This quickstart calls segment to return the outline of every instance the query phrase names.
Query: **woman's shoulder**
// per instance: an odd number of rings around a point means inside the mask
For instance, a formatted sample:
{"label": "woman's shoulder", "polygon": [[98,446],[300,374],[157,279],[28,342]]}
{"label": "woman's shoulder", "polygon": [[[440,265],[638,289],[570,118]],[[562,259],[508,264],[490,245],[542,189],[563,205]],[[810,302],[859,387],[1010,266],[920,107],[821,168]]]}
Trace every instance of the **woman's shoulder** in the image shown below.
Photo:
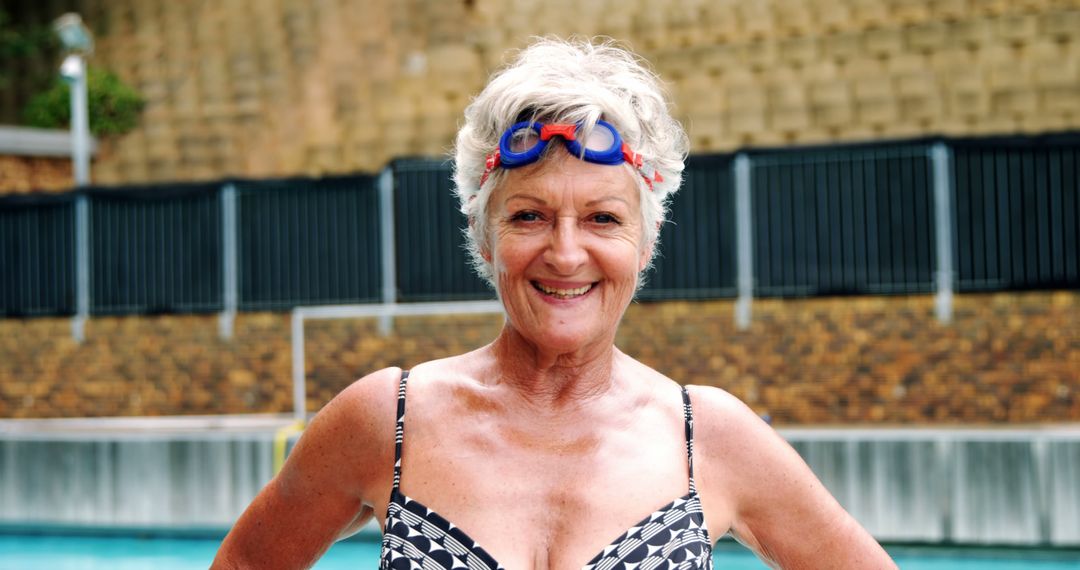
{"label": "woman's shoulder", "polygon": [[397,393],[402,370],[393,367],[379,370],[357,380],[344,389],[322,408],[306,428],[300,442],[307,447],[317,447],[335,455],[346,461],[352,458],[359,462],[392,460],[392,454],[386,454],[394,438],[397,403]]}
{"label": "woman's shoulder", "polygon": [[390,427],[393,428],[393,418],[395,414],[398,388],[403,371],[396,367],[389,367],[371,373],[355,381],[343,390],[324,407],[320,414],[329,413],[336,419],[345,421],[351,424],[357,420],[368,419],[373,420],[390,416]]}
{"label": "woman's shoulder", "polygon": [[305,435],[313,432],[319,435],[336,437],[342,433],[358,433],[369,437],[384,433],[393,434],[395,424],[397,393],[402,372],[401,368],[391,367],[371,373],[355,381],[339,393],[322,408],[305,431]]}
{"label": "woman's shoulder", "polygon": [[770,444],[779,442],[779,437],[769,424],[756,412],[740,399],[720,387],[700,385],[687,386],[690,395],[695,419],[695,436],[707,445],[715,447],[724,446],[725,452],[730,453],[748,449],[747,443]]}
{"label": "woman's shoulder", "polygon": [[409,370],[408,397],[410,404],[428,400],[430,395],[434,395],[434,400],[440,400],[464,389],[475,389],[480,387],[484,375],[490,373],[495,368],[493,358],[485,347],[470,352],[427,361],[415,365]]}
{"label": "woman's shoulder", "polygon": [[690,390],[694,414],[695,457],[702,466],[707,488],[724,497],[729,506],[738,508],[770,501],[778,486],[820,486],[794,449],[756,412],[735,396],[720,388],[705,386],[692,386]]}
{"label": "woman's shoulder", "polygon": [[755,412],[744,402],[729,392],[720,387],[705,385],[687,385],[687,389],[691,396],[695,410],[701,408],[703,412],[712,415],[721,414],[734,421],[746,421],[750,420],[763,421],[759,415]]}

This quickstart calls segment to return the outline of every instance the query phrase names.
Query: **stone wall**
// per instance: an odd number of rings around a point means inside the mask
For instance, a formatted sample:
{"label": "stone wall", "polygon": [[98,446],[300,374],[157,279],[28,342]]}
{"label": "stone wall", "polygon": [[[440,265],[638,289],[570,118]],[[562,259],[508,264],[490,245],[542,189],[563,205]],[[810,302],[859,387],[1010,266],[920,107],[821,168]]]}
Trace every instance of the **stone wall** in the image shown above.
{"label": "stone wall", "polygon": [[[1024,424],[1080,421],[1080,292],[1034,292],[957,296],[953,324],[941,324],[934,318],[932,296],[755,300],[752,326],[745,332],[733,327],[733,301],[639,303],[630,307],[616,341],[624,350],[681,382],[719,386],[731,391],[777,424]],[[67,318],[0,319],[0,418],[290,412],[292,408],[288,313],[239,314],[233,340],[221,340],[214,315],[112,317],[90,319],[84,345],[73,343]],[[315,410],[354,379],[382,366],[406,366],[482,346],[498,333],[501,316],[400,317],[391,336],[380,337],[374,321],[359,319],[309,322],[305,330],[309,410]]]}
{"label": "stone wall", "polygon": [[0,195],[26,193],[38,191],[68,191],[74,184],[71,159],[67,157],[60,158],[50,157],[0,155]]}
{"label": "stone wall", "polygon": [[210,2],[159,0],[13,0],[13,13],[44,22],[69,9],[79,10],[98,36],[94,63],[111,68],[146,95],[148,103],[139,128],[110,145],[95,164],[95,182],[106,183],[208,179],[230,176],[265,177],[378,170],[394,156],[445,154],[467,103],[510,48],[522,47],[531,35],[605,34],[630,43],[669,81],[678,114],[691,132],[693,152],[727,151],[737,147],[863,140],[936,134],[967,135],[1045,132],[1080,128],[1080,5],[1074,0],[678,0],[660,3],[630,0],[514,2],[502,0],[225,0]]}

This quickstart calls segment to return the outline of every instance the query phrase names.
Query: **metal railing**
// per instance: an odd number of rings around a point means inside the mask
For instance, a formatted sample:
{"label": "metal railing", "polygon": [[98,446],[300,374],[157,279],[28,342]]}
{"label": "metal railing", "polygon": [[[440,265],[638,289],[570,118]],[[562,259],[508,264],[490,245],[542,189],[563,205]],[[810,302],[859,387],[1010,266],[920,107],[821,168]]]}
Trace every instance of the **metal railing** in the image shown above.
{"label": "metal railing", "polygon": [[[931,140],[750,151],[733,155],[693,156],[687,163],[684,188],[673,199],[670,220],[662,229],[657,260],[639,297],[644,300],[738,297],[736,319],[741,327],[750,322],[753,296],[784,296],[937,293],[937,317],[948,322],[953,291],[1080,287],[1080,134],[1028,138]],[[380,175],[86,189],[75,194],[0,197],[0,316],[74,315],[73,330],[78,339],[83,321],[93,314],[184,312],[221,312],[221,333],[227,337],[238,310],[285,310],[300,306],[368,303],[437,302],[490,299],[493,293],[469,269],[462,232],[466,223],[451,192],[450,165],[439,160],[396,160]]]}

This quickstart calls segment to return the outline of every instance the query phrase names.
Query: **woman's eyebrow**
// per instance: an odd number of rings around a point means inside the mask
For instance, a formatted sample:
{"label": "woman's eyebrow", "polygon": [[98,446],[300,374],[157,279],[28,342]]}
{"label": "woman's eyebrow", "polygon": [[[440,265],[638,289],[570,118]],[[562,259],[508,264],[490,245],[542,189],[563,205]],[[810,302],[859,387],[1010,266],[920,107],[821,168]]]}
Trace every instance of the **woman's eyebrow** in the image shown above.
{"label": "woman's eyebrow", "polygon": [[[514,200],[525,200],[537,203],[543,205],[547,204],[546,200],[531,194],[519,193],[508,196],[503,203],[509,203]],[[607,201],[619,201],[629,207],[631,202],[622,197],[614,195],[610,195],[592,199],[585,204],[586,207],[592,207]]]}
{"label": "woman's eyebrow", "polygon": [[610,196],[605,196],[591,200],[586,203],[586,207],[591,207],[603,202],[613,200],[622,202],[629,207],[630,205],[629,201],[624,198],[617,196],[612,195]]}
{"label": "woman's eyebrow", "polygon": [[531,194],[523,193],[517,193],[509,196],[504,200],[504,204],[508,203],[516,199],[521,199],[531,201],[542,205],[548,203],[541,198]]}

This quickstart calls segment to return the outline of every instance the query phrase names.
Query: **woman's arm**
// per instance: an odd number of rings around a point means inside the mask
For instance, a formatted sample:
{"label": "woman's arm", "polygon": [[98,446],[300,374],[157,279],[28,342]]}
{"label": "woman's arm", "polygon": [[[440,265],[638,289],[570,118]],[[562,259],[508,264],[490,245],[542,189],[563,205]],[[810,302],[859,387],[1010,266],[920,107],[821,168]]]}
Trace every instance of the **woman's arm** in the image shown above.
{"label": "woman's arm", "polygon": [[722,390],[711,388],[693,389],[697,448],[702,465],[700,478],[703,488],[703,498],[708,513],[709,501],[725,503],[722,510],[731,514],[731,533],[770,564],[783,569],[828,568],[892,569],[897,567],[889,556],[865,529],[839,505],[793,448],[742,402]]}
{"label": "woman's arm", "polygon": [[264,487],[234,525],[222,544],[212,565],[213,569],[284,569],[309,568],[339,538],[355,532],[373,513],[374,505],[384,506],[389,497],[393,471],[393,450],[398,369],[385,369],[359,380],[343,391],[321,410],[304,432],[279,474]]}

